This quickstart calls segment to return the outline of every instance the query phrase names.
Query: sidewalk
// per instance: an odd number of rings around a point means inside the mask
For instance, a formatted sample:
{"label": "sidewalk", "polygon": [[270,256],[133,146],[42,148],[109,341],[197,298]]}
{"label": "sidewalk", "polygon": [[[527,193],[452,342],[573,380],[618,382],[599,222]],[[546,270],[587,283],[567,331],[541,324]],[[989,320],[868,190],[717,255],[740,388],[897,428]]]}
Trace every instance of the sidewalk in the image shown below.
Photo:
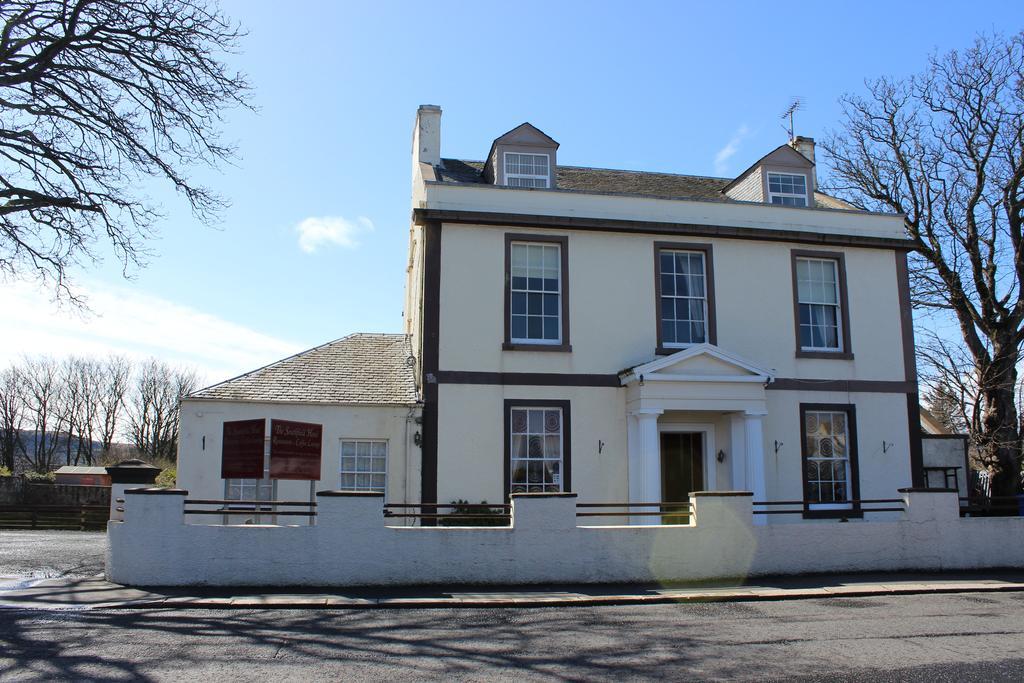
{"label": "sidewalk", "polygon": [[388,608],[519,607],[620,605],[854,597],[939,593],[1024,591],[1024,569],[970,573],[886,573],[784,577],[758,577],[745,582],[706,582],[670,585],[622,585],[430,587],[397,587],[350,589],[207,588],[130,588],[95,578],[29,580],[16,583],[0,581],[0,609],[241,608],[340,609]]}

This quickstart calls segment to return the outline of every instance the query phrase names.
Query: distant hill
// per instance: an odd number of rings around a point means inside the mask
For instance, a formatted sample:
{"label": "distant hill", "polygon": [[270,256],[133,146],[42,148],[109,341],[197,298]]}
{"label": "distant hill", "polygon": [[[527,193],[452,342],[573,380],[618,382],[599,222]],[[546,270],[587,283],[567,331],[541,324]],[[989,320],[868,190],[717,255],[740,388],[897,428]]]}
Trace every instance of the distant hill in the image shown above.
{"label": "distant hill", "polygon": [[[66,457],[67,433],[47,433],[48,442],[54,438],[58,441],[53,463],[54,469],[67,464],[88,464],[81,460],[77,463],[74,462],[74,457],[77,446],[77,439],[72,439],[72,462],[68,463]],[[115,460],[127,459],[133,455],[134,448],[131,444],[115,442],[111,447],[111,457]],[[21,430],[20,432],[26,453],[34,453],[37,442],[41,437],[33,431],[27,430]],[[20,474],[33,468],[27,458],[20,454],[15,463],[14,474]],[[100,442],[92,441],[94,458],[99,458],[102,446]]]}

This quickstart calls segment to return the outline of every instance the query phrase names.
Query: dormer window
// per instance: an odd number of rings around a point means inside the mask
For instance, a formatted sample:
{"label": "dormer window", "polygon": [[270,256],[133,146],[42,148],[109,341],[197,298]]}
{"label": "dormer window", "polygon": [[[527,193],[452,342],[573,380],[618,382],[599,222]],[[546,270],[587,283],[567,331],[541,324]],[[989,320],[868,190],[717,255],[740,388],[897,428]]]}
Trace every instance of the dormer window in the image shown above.
{"label": "dormer window", "polygon": [[776,205],[802,207],[808,206],[806,176],[802,174],[796,174],[769,172],[767,175],[768,179],[769,203]]}
{"label": "dormer window", "polygon": [[506,185],[513,187],[532,188],[548,188],[550,176],[550,159],[548,154],[539,154],[508,152],[504,153],[504,173]]}

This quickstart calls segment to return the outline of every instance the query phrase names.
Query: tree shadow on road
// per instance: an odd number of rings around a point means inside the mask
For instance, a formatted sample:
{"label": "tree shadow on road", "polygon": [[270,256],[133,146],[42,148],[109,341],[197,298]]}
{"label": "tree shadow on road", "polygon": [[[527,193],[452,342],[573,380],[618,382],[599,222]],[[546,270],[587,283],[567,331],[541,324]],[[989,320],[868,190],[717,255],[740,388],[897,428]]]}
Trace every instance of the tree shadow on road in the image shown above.
{"label": "tree shadow on road", "polygon": [[[0,612],[0,680],[12,676],[46,679],[151,679],[173,674],[227,672],[233,677],[259,669],[260,674],[298,672],[287,667],[308,666],[319,675],[359,670],[368,678],[399,676],[412,679],[514,676],[586,680],[658,675],[670,671],[701,671],[706,650],[696,623],[645,622],[635,609],[544,608],[531,610],[468,610],[464,609],[327,611],[235,610],[146,610],[51,612],[16,610]],[[749,669],[750,663],[737,661],[727,666],[715,665],[715,676]]]}

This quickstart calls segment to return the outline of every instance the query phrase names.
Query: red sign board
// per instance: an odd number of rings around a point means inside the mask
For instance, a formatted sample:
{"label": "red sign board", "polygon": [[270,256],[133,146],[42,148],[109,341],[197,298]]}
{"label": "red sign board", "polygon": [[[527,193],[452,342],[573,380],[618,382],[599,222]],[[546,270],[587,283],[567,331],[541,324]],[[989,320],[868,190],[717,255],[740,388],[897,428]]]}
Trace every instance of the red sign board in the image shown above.
{"label": "red sign board", "polygon": [[307,480],[319,480],[321,475],[322,425],[318,424],[279,420],[271,420],[270,473],[270,477],[274,479]]}
{"label": "red sign board", "polygon": [[222,468],[221,475],[222,479],[248,478],[261,479],[263,475],[265,428],[265,419],[259,419],[236,421],[227,421],[223,423],[222,460]]}

